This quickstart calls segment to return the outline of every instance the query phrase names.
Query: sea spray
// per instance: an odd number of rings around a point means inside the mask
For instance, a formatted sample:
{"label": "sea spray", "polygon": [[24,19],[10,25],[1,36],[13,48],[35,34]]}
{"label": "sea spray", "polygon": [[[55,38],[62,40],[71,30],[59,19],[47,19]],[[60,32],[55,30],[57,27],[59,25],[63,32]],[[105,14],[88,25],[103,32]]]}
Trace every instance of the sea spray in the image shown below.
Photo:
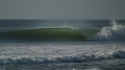
{"label": "sea spray", "polygon": [[125,25],[123,25],[119,23],[114,20],[111,21],[111,26],[103,27],[100,32],[97,33],[95,37],[96,40],[109,41],[114,41],[125,40]]}

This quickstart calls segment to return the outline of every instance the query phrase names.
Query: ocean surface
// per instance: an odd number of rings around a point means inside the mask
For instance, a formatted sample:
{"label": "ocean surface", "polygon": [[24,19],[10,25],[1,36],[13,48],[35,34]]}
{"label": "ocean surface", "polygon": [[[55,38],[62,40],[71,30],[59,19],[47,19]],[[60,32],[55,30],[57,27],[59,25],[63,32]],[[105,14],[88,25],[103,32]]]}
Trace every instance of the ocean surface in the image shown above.
{"label": "ocean surface", "polygon": [[107,26],[102,28],[95,36],[88,41],[50,41],[32,42],[21,42],[13,41],[1,40],[0,38],[0,70],[125,70],[125,29],[125,25],[119,24],[114,21],[113,20],[111,26]]}
{"label": "ocean surface", "polygon": [[68,41],[66,42],[21,42],[1,42],[0,45],[0,70],[124,70],[125,68],[125,43],[123,42],[105,42],[87,41],[82,42],[76,41]]}

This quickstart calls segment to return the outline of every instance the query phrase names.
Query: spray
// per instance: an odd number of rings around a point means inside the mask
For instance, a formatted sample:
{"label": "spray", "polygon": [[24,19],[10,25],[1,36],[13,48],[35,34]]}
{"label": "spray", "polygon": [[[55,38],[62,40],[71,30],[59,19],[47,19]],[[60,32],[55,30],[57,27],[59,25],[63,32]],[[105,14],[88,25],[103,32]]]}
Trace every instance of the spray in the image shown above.
{"label": "spray", "polygon": [[100,32],[97,33],[95,37],[96,40],[107,40],[114,41],[115,40],[116,41],[121,40],[125,40],[125,25],[121,25],[121,24],[114,20],[111,20],[111,26],[103,27]]}

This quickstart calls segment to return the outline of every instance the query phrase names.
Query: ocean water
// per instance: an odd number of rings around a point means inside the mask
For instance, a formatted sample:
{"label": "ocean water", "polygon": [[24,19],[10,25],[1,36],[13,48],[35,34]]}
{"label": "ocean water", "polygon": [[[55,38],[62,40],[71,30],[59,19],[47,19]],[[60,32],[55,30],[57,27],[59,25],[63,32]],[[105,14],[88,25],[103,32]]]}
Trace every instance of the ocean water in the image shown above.
{"label": "ocean water", "polygon": [[125,25],[123,25],[119,24],[114,21],[113,20],[111,26],[104,27],[89,41],[59,41],[33,42],[16,42],[12,41],[0,40],[0,70],[125,70],[125,29]]}
{"label": "ocean water", "polygon": [[67,42],[46,42],[26,43],[18,43],[12,42],[0,43],[0,70],[124,70],[125,68],[125,43],[123,42],[99,42],[87,41],[83,42],[75,41],[69,41]]}

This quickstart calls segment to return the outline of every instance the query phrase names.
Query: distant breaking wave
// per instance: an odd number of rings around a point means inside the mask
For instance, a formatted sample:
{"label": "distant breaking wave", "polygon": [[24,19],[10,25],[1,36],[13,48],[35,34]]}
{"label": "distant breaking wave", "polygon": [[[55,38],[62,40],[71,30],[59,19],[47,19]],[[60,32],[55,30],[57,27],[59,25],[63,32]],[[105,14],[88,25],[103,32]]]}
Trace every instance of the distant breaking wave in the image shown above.
{"label": "distant breaking wave", "polygon": [[100,32],[98,32],[95,38],[97,40],[102,40],[105,41],[103,40],[109,41],[107,40],[112,41],[115,40],[113,41],[125,40],[125,25],[120,24],[118,23],[114,20],[112,20],[111,25],[112,26],[103,27]]}

